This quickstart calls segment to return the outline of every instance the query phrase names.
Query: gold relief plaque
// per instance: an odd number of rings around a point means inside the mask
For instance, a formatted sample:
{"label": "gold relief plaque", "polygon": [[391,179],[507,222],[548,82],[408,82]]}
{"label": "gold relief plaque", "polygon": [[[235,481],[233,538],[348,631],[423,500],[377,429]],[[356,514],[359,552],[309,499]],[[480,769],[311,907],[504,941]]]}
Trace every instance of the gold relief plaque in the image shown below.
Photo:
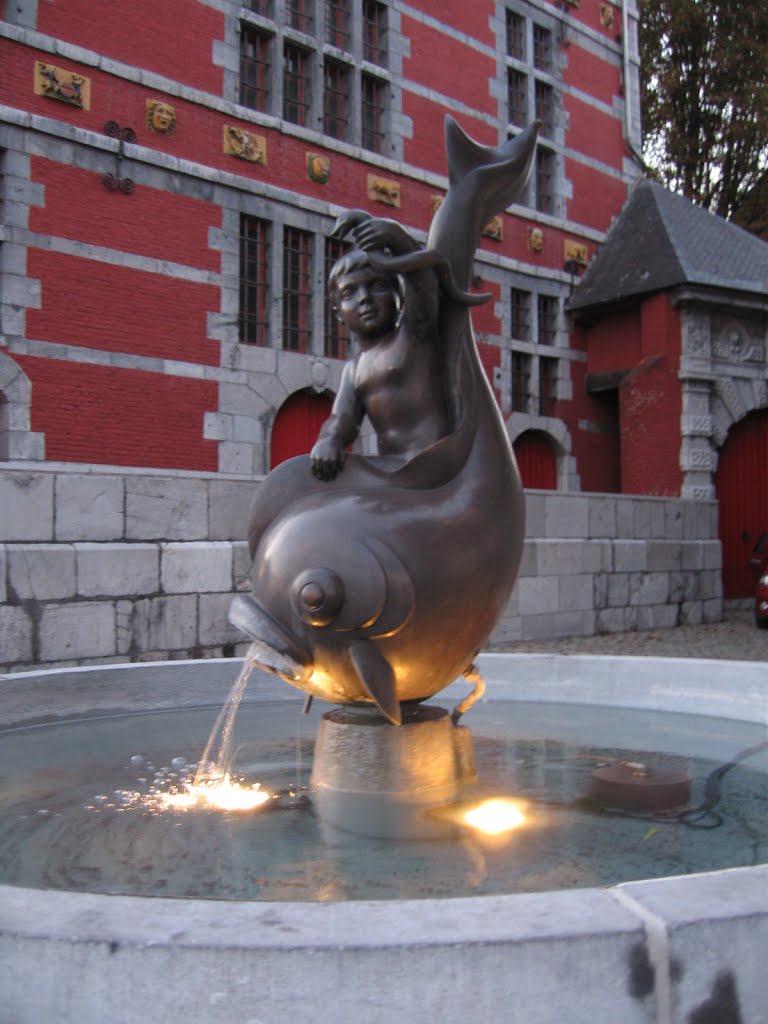
{"label": "gold relief plaque", "polygon": [[564,258],[566,263],[571,262],[576,263],[582,266],[586,266],[588,261],[588,254],[587,245],[574,240],[566,239],[564,243]]}
{"label": "gold relief plaque", "polygon": [[146,100],[146,127],[154,132],[170,136],[174,134],[176,122],[175,108],[164,101],[158,100]]}
{"label": "gold relief plaque", "polygon": [[442,204],[444,197],[442,194],[434,194],[430,197],[431,199],[431,207],[433,215],[435,214]]}
{"label": "gold relief plaque", "polygon": [[54,66],[37,60],[35,64],[34,87],[34,94],[61,101],[77,107],[89,110],[90,106],[91,80],[86,77]]}
{"label": "gold relief plaque", "polygon": [[309,152],[306,155],[307,169],[307,176],[312,182],[323,184],[327,183],[330,177],[331,166],[329,158],[320,154]]}
{"label": "gold relief plaque", "polygon": [[247,161],[267,165],[267,147],[266,138],[233,126],[224,126],[223,132],[224,146],[224,153]]}
{"label": "gold relief plaque", "polygon": [[482,232],[483,236],[498,241],[503,241],[503,221],[501,216],[495,216],[486,226]]}
{"label": "gold relief plaque", "polygon": [[614,8],[610,3],[602,2],[600,4],[600,17],[601,23],[605,28],[609,29],[613,28],[614,22]]}
{"label": "gold relief plaque", "polygon": [[399,182],[389,179],[382,178],[369,174],[367,181],[367,194],[369,199],[393,207],[400,207],[400,186]]}
{"label": "gold relief plaque", "polygon": [[536,253],[542,252],[544,247],[544,235],[541,229],[531,227],[528,232],[528,245],[529,251]]}

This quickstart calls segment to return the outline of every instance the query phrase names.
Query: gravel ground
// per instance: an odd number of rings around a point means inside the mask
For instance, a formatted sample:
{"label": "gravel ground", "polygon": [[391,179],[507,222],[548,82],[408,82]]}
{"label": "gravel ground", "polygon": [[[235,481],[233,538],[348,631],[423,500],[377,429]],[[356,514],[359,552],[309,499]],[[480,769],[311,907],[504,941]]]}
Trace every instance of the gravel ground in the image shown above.
{"label": "gravel ground", "polygon": [[577,637],[544,641],[528,641],[495,646],[494,652],[615,655],[700,658],[735,660],[768,661],[768,631],[755,626],[752,610],[733,608],[725,611],[723,620],[718,623],[695,626],[680,626],[675,628],[585,637]]}

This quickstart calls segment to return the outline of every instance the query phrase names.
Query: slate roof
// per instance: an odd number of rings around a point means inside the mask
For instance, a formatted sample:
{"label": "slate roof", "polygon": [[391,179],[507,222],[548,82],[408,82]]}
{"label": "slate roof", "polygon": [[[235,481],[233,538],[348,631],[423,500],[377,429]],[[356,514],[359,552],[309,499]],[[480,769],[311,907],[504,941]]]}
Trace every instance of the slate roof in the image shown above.
{"label": "slate roof", "polygon": [[623,209],[585,273],[568,304],[569,311],[579,311],[687,284],[742,291],[763,296],[768,292],[768,243],[646,178],[641,178],[634,186]]}

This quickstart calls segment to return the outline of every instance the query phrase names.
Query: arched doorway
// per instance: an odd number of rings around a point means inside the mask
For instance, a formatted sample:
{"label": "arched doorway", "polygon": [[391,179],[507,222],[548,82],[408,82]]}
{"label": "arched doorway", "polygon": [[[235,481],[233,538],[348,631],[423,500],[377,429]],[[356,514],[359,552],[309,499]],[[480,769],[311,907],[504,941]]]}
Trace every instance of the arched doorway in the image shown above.
{"label": "arched doorway", "polygon": [[284,403],[278,412],[273,425],[270,448],[270,467],[274,468],[282,462],[297,455],[308,453],[314,444],[321,426],[331,412],[332,400],[325,394],[320,394],[310,389],[292,394]]}
{"label": "arched doorway", "polygon": [[755,587],[755,575],[748,563],[754,546],[761,534],[768,531],[768,409],[748,415],[732,427],[721,449],[715,479],[715,487],[719,510],[719,533],[722,546],[722,561],[723,594],[725,598],[751,597]]}
{"label": "arched doorway", "polygon": [[547,435],[539,431],[529,430],[522,433],[514,442],[513,447],[524,487],[529,488],[556,490],[557,482],[556,452]]}

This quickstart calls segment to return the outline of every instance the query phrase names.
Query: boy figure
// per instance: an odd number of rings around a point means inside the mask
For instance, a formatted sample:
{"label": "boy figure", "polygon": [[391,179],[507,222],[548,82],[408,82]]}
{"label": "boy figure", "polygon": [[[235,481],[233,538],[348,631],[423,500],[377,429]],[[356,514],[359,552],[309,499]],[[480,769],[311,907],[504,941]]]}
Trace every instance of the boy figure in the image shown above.
{"label": "boy figure", "polygon": [[353,442],[366,414],[376,432],[379,455],[397,457],[403,464],[451,431],[438,338],[439,285],[434,270],[414,270],[401,277],[375,268],[367,254],[373,250],[396,255],[416,251],[420,247],[402,227],[393,221],[368,219],[354,228],[354,237],[359,247],[336,261],[329,278],[329,291],[339,317],[356,337],[360,350],[345,366],[331,414],[322,427],[310,456],[312,471],[321,480],[332,480],[343,467],[347,448]]}

